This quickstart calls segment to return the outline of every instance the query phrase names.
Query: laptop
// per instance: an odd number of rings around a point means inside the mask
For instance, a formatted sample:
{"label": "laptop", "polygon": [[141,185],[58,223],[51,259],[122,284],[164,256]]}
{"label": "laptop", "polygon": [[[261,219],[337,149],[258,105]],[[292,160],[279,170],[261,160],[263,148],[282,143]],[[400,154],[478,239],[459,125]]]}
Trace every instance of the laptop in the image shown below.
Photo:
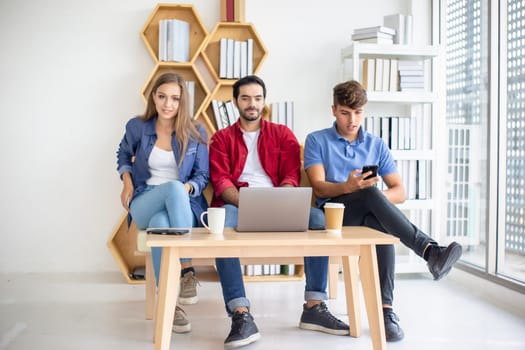
{"label": "laptop", "polygon": [[302,231],[308,230],[312,191],[311,187],[241,187],[240,192],[238,215],[238,224],[235,231],[246,232],[285,231],[285,232]]}

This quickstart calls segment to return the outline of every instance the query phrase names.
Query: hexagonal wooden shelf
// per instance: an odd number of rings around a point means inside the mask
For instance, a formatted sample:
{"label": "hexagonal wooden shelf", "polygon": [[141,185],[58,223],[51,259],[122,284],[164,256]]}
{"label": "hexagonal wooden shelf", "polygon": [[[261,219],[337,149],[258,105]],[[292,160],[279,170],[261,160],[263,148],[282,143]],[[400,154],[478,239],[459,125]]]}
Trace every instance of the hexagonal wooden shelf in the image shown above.
{"label": "hexagonal wooden shelf", "polygon": [[107,244],[109,250],[116,262],[125,279],[129,283],[133,283],[137,284],[144,283],[144,280],[137,280],[132,278],[131,275],[133,271],[136,267],[145,267],[145,256],[137,254],[137,230],[133,222],[128,229],[127,217],[128,217],[126,212],[120,219],[117,226],[108,239]]}
{"label": "hexagonal wooden shelf", "polygon": [[218,22],[206,41],[203,53],[203,58],[212,75],[217,82],[226,80],[219,77],[220,47],[220,39],[225,38],[230,38],[239,41],[244,41],[248,39],[253,39],[253,73],[256,74],[260,68],[267,55],[267,50],[252,24],[250,23],[224,22]]}
{"label": "hexagonal wooden shelf", "polygon": [[179,74],[187,81],[195,81],[194,109],[193,118],[197,118],[200,114],[203,107],[204,103],[208,98],[209,94],[207,87],[199,73],[192,64],[169,63],[163,62],[156,65],[149,77],[142,90],[142,95],[145,101],[147,101],[147,97],[150,92],[152,84],[157,76],[168,71],[173,71]]}
{"label": "hexagonal wooden shelf", "polygon": [[205,43],[208,32],[200,17],[192,5],[166,4],[158,4],[152,12],[141,31],[141,36],[150,54],[157,64],[159,61],[158,51],[159,47],[159,21],[166,19],[176,19],[188,22],[190,26],[190,62],[193,62],[197,57]]}

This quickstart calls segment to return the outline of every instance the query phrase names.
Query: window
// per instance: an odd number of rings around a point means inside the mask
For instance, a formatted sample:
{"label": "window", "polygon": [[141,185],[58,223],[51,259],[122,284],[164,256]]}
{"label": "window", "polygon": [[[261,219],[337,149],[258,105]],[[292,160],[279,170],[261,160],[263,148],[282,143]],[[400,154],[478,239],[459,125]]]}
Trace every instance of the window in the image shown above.
{"label": "window", "polygon": [[506,61],[506,78],[506,103],[504,107],[505,124],[500,126],[503,131],[505,143],[502,148],[501,160],[500,164],[506,171],[505,177],[499,181],[501,187],[498,191],[504,195],[504,206],[501,211],[505,217],[501,218],[504,224],[499,227],[503,230],[498,251],[498,273],[518,280],[525,281],[525,2],[521,0],[508,0],[505,19],[501,21],[504,27],[506,23],[506,35],[501,39],[506,41]]}
{"label": "window", "polygon": [[487,161],[488,157],[488,84],[488,38],[482,25],[487,24],[486,11],[482,10],[483,5],[481,0],[448,0],[446,11],[446,120],[448,135],[448,162],[446,227],[448,236],[452,236],[465,247],[463,260],[480,268],[485,268],[487,243],[487,225],[484,219],[487,215],[488,193]]}
{"label": "window", "polygon": [[[442,41],[446,48],[446,123],[448,131],[448,155],[447,210],[446,217],[448,234],[456,237],[465,247],[463,262],[491,274],[525,283],[525,2],[521,0],[500,1],[500,13],[489,11],[489,7],[498,8],[495,1],[483,0],[449,0],[445,2]],[[498,200],[490,200],[490,188],[496,188]],[[494,30],[498,30],[499,35],[489,36]],[[499,167],[500,171],[491,171],[490,167]],[[491,104],[496,104],[498,108],[491,108]],[[490,14],[498,20],[491,19]]]}

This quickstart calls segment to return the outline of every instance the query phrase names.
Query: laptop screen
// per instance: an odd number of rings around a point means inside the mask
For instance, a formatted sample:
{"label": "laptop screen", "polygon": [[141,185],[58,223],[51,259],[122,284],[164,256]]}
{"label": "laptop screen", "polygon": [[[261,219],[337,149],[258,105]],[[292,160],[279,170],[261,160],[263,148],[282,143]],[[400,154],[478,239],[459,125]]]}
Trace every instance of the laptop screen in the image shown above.
{"label": "laptop screen", "polygon": [[281,231],[285,232],[298,231],[304,231],[308,230],[308,226],[312,191],[311,187],[242,187],[240,191],[237,231],[244,232],[248,232]]}

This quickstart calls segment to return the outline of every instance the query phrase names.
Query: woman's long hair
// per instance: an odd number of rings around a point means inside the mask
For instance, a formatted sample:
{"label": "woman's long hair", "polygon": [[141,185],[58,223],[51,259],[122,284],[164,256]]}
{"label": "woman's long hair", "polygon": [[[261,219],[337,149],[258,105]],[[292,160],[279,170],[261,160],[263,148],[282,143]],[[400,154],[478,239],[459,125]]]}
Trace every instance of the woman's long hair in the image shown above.
{"label": "woman's long hair", "polygon": [[174,72],[165,72],[158,76],[151,88],[148,94],[146,109],[141,118],[145,120],[149,120],[157,116],[157,112],[154,100],[154,95],[159,87],[164,84],[173,83],[179,85],[181,91],[181,95],[177,112],[173,121],[173,127],[177,143],[181,151],[179,165],[181,164],[184,158],[190,138],[202,143],[206,144],[196,127],[191,115],[189,115],[189,94],[187,90],[187,86],[185,80],[178,74]]}

